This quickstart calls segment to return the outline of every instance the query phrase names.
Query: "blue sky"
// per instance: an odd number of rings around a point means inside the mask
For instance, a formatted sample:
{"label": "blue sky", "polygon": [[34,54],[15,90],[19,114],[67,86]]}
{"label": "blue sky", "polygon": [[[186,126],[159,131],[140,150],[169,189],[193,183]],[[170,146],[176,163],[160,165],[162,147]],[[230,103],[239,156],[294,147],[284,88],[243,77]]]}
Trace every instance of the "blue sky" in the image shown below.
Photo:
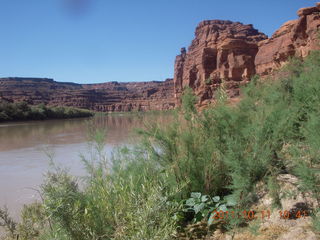
{"label": "blue sky", "polygon": [[44,77],[53,78],[57,81],[68,81],[80,83],[90,83],[112,81],[139,81],[162,80],[173,76],[175,56],[180,53],[180,48],[189,45],[194,36],[194,29],[200,21],[210,19],[220,19],[238,21],[249,24],[270,36],[280,25],[289,20],[297,18],[296,12],[300,7],[314,6],[317,1],[307,0],[242,0],[120,0],[0,0],[0,77]]}

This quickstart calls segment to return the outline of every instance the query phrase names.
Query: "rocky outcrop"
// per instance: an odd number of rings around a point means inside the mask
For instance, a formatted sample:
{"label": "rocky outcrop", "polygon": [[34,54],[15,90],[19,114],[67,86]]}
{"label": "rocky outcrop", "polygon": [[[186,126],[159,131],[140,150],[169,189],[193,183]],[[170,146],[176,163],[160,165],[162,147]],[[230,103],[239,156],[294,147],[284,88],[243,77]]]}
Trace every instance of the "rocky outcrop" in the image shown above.
{"label": "rocky outcrop", "polygon": [[320,3],[315,7],[305,8],[298,10],[299,19],[287,22],[269,38],[264,34],[253,28],[253,25],[246,25],[236,22],[216,20],[204,21],[197,26],[195,33],[195,37],[187,51],[182,47],[181,54],[176,57],[175,64],[174,81],[175,95],[178,105],[183,88],[187,86],[191,87],[198,97],[200,106],[211,102],[215,97],[215,90],[222,85],[229,97],[234,97],[239,95],[239,86],[248,82],[253,75],[257,74],[262,75],[266,75],[285,64],[291,56],[304,57],[308,55],[311,50],[318,49],[318,31],[320,24]]}
{"label": "rocky outcrop", "polygon": [[259,43],[259,50],[256,56],[255,61],[256,70],[259,75],[266,75],[279,68],[287,62],[289,58],[294,56],[299,57],[305,57],[309,54],[311,50],[319,49],[318,36],[319,38],[318,30],[320,26],[320,3],[318,3],[316,7],[303,8],[297,11],[299,18],[295,20],[289,21],[282,25],[280,29],[275,32],[272,37]]}
{"label": "rocky outcrop", "polygon": [[255,69],[254,62],[255,56],[258,51],[258,42],[267,39],[266,35],[253,28],[253,25],[247,25],[237,22],[214,20],[201,22],[197,27],[195,33],[195,37],[187,51],[183,48],[180,55],[176,56],[174,81],[175,89],[175,97],[180,98],[183,87],[188,86],[193,88],[201,103],[202,103],[214,98],[215,90],[222,84],[225,86],[230,97],[237,95],[239,86],[244,82],[249,80],[251,76],[255,74]]}
{"label": "rocky outcrop", "polygon": [[164,81],[136,82],[110,82],[98,84],[81,84],[62,82],[57,82],[52,79],[22,78],[0,78],[0,98],[16,102],[21,101],[25,101],[31,104],[38,104],[43,103],[52,106],[69,106],[88,109],[105,112],[124,111],[137,111],[160,110],[166,110],[174,108],[175,104],[172,79],[168,79]]}

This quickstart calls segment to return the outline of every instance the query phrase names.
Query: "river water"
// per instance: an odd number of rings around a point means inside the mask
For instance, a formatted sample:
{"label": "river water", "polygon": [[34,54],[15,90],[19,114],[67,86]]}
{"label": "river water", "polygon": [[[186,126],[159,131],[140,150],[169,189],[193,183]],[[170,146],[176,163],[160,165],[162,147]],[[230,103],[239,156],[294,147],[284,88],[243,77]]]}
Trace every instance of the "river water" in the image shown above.
{"label": "river water", "polygon": [[85,173],[80,154],[86,155],[88,153],[87,132],[88,120],[95,126],[105,128],[107,133],[105,149],[109,155],[115,147],[127,144],[131,144],[138,141],[139,137],[134,133],[134,129],[138,128],[142,128],[147,124],[154,121],[160,124],[167,123],[172,116],[166,112],[162,114],[119,114],[99,116],[89,119],[78,119],[35,121],[11,123],[4,123],[0,124],[0,206],[6,205],[14,218],[18,219],[19,213],[23,205],[33,202],[40,199],[37,190],[44,179],[44,175],[49,169],[50,158],[52,158],[55,164],[69,169],[72,174],[79,177]]}

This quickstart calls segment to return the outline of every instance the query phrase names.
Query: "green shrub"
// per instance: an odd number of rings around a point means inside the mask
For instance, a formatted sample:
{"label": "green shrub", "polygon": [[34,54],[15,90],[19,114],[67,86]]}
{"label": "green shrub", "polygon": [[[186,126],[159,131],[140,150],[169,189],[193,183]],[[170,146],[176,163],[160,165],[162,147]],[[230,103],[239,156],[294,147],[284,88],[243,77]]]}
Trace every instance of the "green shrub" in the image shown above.
{"label": "green shrub", "polygon": [[68,118],[85,117],[89,117],[93,116],[93,113],[87,110],[67,107],[49,107],[43,104],[35,106],[28,105],[26,102],[20,102],[12,103],[2,100],[0,103],[0,121],[19,120],[38,120],[53,119]]}
{"label": "green shrub", "polygon": [[176,210],[176,206],[169,204],[168,199],[177,192],[167,191],[167,174],[158,172],[152,162],[142,156],[126,149],[122,149],[119,153],[114,155],[113,163],[111,170],[103,151],[103,140],[101,132],[96,132],[93,147],[97,152],[91,160],[84,159],[88,174],[80,191],[78,180],[68,175],[65,171],[58,168],[54,173],[49,173],[46,181],[43,185],[42,190],[44,201],[44,208],[54,227],[49,235],[61,238],[76,239],[169,239],[176,227],[173,215]]}
{"label": "green shrub", "polygon": [[20,240],[28,240],[35,239],[41,234],[42,234],[46,227],[48,227],[49,222],[47,220],[44,209],[42,204],[37,202],[29,205],[25,205],[22,210],[21,213],[21,221],[18,225],[17,228],[17,232]]}
{"label": "green shrub", "polygon": [[[151,126],[148,130],[143,132],[147,138],[152,140],[148,147],[163,169],[172,169],[173,186],[186,186],[181,193],[180,199],[186,198],[190,192],[199,192],[210,195],[224,196],[231,194],[237,200],[238,208],[247,209],[256,199],[254,188],[259,181],[269,182],[269,186],[274,194],[274,203],[279,203],[278,195],[272,177],[282,173],[290,173],[298,176],[305,190],[311,191],[319,202],[319,147],[320,135],[318,130],[320,109],[320,52],[314,52],[304,61],[293,59],[282,71],[280,79],[275,81],[266,80],[262,81],[256,77],[243,91],[243,100],[235,107],[227,104],[223,88],[219,91],[217,103],[212,107],[198,113],[194,106],[196,101],[190,89],[186,89],[185,94],[182,99],[182,107],[185,119],[178,118],[167,129],[160,126]],[[291,159],[283,157],[286,147],[290,145]]]}
{"label": "green shrub", "polygon": [[6,232],[7,234],[8,232],[8,238],[16,239],[16,230],[17,224],[10,216],[7,208],[5,207],[1,209],[0,210],[0,227],[4,228]]}

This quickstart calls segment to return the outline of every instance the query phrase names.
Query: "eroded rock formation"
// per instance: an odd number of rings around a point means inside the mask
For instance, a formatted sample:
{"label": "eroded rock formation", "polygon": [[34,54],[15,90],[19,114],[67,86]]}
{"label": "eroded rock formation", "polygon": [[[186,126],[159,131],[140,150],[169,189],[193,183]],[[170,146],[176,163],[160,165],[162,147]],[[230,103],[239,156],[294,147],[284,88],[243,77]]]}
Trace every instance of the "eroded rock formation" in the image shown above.
{"label": "eroded rock formation", "polygon": [[175,87],[175,94],[178,99],[181,95],[182,89],[186,86],[193,88],[201,103],[213,98],[215,90],[223,83],[226,88],[228,93],[231,97],[237,95],[239,86],[244,81],[248,81],[255,72],[254,60],[255,56],[258,51],[258,42],[267,39],[266,35],[253,28],[253,25],[244,25],[238,22],[215,20],[201,22],[197,27],[195,33],[195,38],[186,52],[184,48],[181,50],[181,54],[176,57],[174,81]]}
{"label": "eroded rock formation", "polygon": [[54,106],[62,105],[88,109],[105,112],[122,111],[135,111],[164,110],[173,109],[175,105],[173,86],[173,79],[167,79],[166,81],[134,82],[110,82],[98,84],[83,84],[56,82],[52,79],[20,78],[0,78],[0,98],[16,102],[21,101],[25,101],[31,104],[38,104],[42,103]]}
{"label": "eroded rock formation", "polygon": [[187,51],[182,47],[181,54],[176,57],[174,78],[175,96],[178,103],[184,87],[188,86],[193,89],[199,100],[199,105],[204,105],[212,101],[215,97],[215,90],[222,85],[230,98],[239,95],[239,86],[248,82],[253,75],[257,74],[262,75],[266,75],[282,66],[291,56],[303,57],[307,56],[311,50],[318,49],[318,31],[320,24],[320,3],[315,7],[305,8],[298,10],[299,19],[287,22],[269,38],[264,34],[253,28],[253,25],[246,25],[236,22],[215,20],[205,21],[201,22],[197,27],[195,33],[195,37]]}
{"label": "eroded rock formation", "polygon": [[294,56],[299,57],[305,57],[309,54],[311,50],[319,49],[319,44],[318,40],[319,36],[318,31],[320,24],[320,3],[318,3],[316,7],[302,8],[297,13],[299,17],[298,19],[289,21],[282,25],[280,29],[275,32],[272,37],[259,43],[259,50],[256,56],[255,60],[256,72],[260,75],[266,75],[270,73],[275,69],[277,69],[284,65],[289,60],[287,59]]}

